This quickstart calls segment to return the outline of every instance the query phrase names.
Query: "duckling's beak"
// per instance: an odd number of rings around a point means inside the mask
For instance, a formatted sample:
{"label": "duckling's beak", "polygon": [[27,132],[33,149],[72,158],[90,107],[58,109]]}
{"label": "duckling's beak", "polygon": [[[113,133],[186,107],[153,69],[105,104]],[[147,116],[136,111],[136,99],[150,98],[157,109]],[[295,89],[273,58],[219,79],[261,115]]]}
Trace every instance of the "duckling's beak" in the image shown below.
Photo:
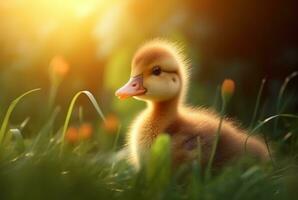
{"label": "duckling's beak", "polygon": [[133,77],[122,87],[116,91],[115,95],[120,99],[125,99],[129,97],[145,94],[146,92],[146,88],[143,87],[143,77],[142,75],[138,75],[138,76]]}

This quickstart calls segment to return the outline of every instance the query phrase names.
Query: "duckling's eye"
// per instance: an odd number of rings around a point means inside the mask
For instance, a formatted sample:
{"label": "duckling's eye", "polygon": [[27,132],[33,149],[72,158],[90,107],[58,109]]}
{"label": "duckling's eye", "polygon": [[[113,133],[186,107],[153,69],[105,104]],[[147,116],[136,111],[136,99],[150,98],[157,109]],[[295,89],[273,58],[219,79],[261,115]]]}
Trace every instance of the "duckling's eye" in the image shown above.
{"label": "duckling's eye", "polygon": [[158,76],[162,73],[160,72],[162,72],[160,67],[159,66],[155,66],[154,68],[153,66],[152,73],[153,75]]}

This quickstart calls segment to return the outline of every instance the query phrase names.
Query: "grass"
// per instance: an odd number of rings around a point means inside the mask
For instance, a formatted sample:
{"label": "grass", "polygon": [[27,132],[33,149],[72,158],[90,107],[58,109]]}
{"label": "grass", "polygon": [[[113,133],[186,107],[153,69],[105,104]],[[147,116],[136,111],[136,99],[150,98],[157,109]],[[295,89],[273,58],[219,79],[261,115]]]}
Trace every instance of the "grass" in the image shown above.
{"label": "grass", "polygon": [[[218,143],[220,138],[220,134],[222,126],[223,120],[224,122],[224,117],[226,106],[227,103],[225,98],[222,97],[222,104],[221,108],[219,124],[217,129],[214,143],[212,147],[211,152],[210,159],[208,161],[206,173],[206,178],[209,179],[211,175],[211,169],[215,156],[217,148]],[[201,152],[200,153],[201,155]]]}
{"label": "grass", "polygon": [[266,83],[266,79],[263,79],[261,83],[261,86],[260,86],[256,101],[256,103],[253,114],[251,122],[249,128],[249,130],[251,130],[255,123],[259,109],[260,105],[261,98],[265,83]]}
{"label": "grass", "polygon": [[35,92],[36,91],[41,90],[39,89],[35,89],[31,90],[23,94],[14,100],[12,102],[9,106],[6,113],[1,126],[0,131],[0,146],[2,143],[3,139],[4,139],[7,128],[9,121],[11,115],[16,106],[22,99],[23,98],[31,93]]}
{"label": "grass", "polygon": [[[105,118],[102,111],[101,110],[93,95],[88,91],[81,91],[76,94],[75,95],[72,99],[68,109],[65,121],[63,127],[62,135],[61,140],[61,152],[62,152],[64,144],[65,139],[64,141],[65,136],[70,120],[72,112],[74,108],[75,103],[79,96],[83,94],[84,94],[87,96],[94,107],[98,114],[104,122],[105,120]],[[81,113],[80,116],[82,115]],[[80,118],[82,118],[81,116]]]}
{"label": "grass", "polygon": [[[89,140],[83,141],[75,145],[66,141],[65,137],[77,99],[82,95],[86,95],[103,121],[105,119],[101,110],[93,95],[87,91],[80,91],[72,98],[62,127],[55,131],[54,124],[60,111],[59,107],[53,110],[47,120],[40,129],[36,128],[36,134],[32,137],[24,137],[23,130],[29,122],[27,117],[19,126],[8,128],[11,114],[18,103],[23,100],[25,96],[38,90],[32,90],[23,94],[11,103],[2,122],[0,132],[0,143],[1,147],[0,156],[0,199],[112,199],[211,199],[259,199],[295,199],[298,180],[297,151],[285,152],[280,150],[282,145],[291,145],[290,149],[298,149],[298,138],[294,136],[295,130],[285,130],[293,133],[289,144],[284,144],[284,141],[275,141],[274,167],[270,162],[261,164],[246,158],[230,164],[220,171],[213,174],[207,179],[201,171],[199,158],[189,165],[173,170],[170,163],[170,138],[166,135],[160,135],[155,142],[149,156],[144,156],[142,168],[138,171],[134,170],[123,158],[124,151],[119,150],[119,140],[120,128],[109,151],[100,151],[97,141],[101,139],[100,134]],[[264,81],[259,91],[251,125],[251,135],[262,129],[265,133],[272,130],[265,129],[267,124],[278,118],[286,118],[288,123],[297,124],[298,115],[278,113],[263,120],[257,120],[257,115],[260,104],[260,98],[264,84]],[[80,106],[79,113],[80,122],[83,122],[83,108]],[[101,130],[92,130],[97,133]],[[259,123],[254,124],[255,120]]]}
{"label": "grass", "polygon": [[[285,78],[285,80],[282,85],[279,92],[277,100],[276,110],[277,114],[281,114],[279,113],[283,110],[281,110],[282,99],[284,95],[286,89],[288,85],[291,80],[298,76],[298,71],[295,71]],[[278,124],[278,120],[277,118],[274,122],[274,131],[273,129],[274,133],[273,133],[275,137],[277,133]]]}

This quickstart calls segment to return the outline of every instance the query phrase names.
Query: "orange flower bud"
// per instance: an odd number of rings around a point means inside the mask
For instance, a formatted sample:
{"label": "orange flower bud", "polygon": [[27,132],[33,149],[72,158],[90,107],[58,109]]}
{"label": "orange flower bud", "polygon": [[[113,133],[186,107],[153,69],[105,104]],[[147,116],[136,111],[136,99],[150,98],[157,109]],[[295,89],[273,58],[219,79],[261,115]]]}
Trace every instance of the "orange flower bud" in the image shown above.
{"label": "orange flower bud", "polygon": [[91,124],[87,123],[85,123],[81,125],[79,129],[79,138],[84,140],[89,139],[92,135],[93,128],[92,128]]}
{"label": "orange flower bud", "polygon": [[221,90],[222,98],[226,99],[224,100],[229,100],[229,98],[233,95],[235,88],[235,82],[231,79],[225,79],[222,84]]}
{"label": "orange flower bud", "polygon": [[68,129],[66,133],[65,138],[68,142],[74,144],[72,143],[77,143],[79,141],[79,137],[78,130],[76,128],[72,127],[68,128]]}
{"label": "orange flower bud", "polygon": [[119,120],[117,116],[118,115],[112,114],[110,114],[106,116],[106,122],[102,124],[104,129],[108,132],[112,133],[117,131],[119,126]]}
{"label": "orange flower bud", "polygon": [[66,75],[68,73],[69,69],[69,65],[66,61],[62,56],[56,56],[51,60],[50,65],[50,69],[51,73],[55,76],[59,76],[62,77]]}

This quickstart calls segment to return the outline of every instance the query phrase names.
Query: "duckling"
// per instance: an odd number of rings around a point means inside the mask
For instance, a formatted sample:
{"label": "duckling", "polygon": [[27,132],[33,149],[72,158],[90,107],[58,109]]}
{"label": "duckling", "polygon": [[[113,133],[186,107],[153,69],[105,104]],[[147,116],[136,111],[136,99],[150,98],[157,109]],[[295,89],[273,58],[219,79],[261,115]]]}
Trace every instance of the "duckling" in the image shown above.
{"label": "duckling", "polygon": [[[187,90],[189,83],[189,65],[180,47],[168,41],[159,39],[155,39],[146,43],[137,50],[132,60],[130,80],[123,86],[114,93],[121,99],[132,97],[147,103],[147,108],[140,113],[133,122],[127,137],[127,143],[131,162],[138,168],[140,167],[140,159],[150,148],[157,136],[162,133],[170,134],[173,160],[174,165],[178,165],[196,159],[199,145],[201,150],[201,163],[204,167],[209,159],[219,123],[219,116],[209,109],[201,108],[194,108],[186,105],[185,102]],[[235,123],[225,118],[223,122],[218,145],[213,164],[215,166],[221,166],[227,162],[240,156],[247,152],[252,155],[262,160],[268,159],[268,150],[262,141],[255,137],[250,137],[247,142],[246,151],[244,147],[245,141],[247,137],[247,133],[239,128]]]}

